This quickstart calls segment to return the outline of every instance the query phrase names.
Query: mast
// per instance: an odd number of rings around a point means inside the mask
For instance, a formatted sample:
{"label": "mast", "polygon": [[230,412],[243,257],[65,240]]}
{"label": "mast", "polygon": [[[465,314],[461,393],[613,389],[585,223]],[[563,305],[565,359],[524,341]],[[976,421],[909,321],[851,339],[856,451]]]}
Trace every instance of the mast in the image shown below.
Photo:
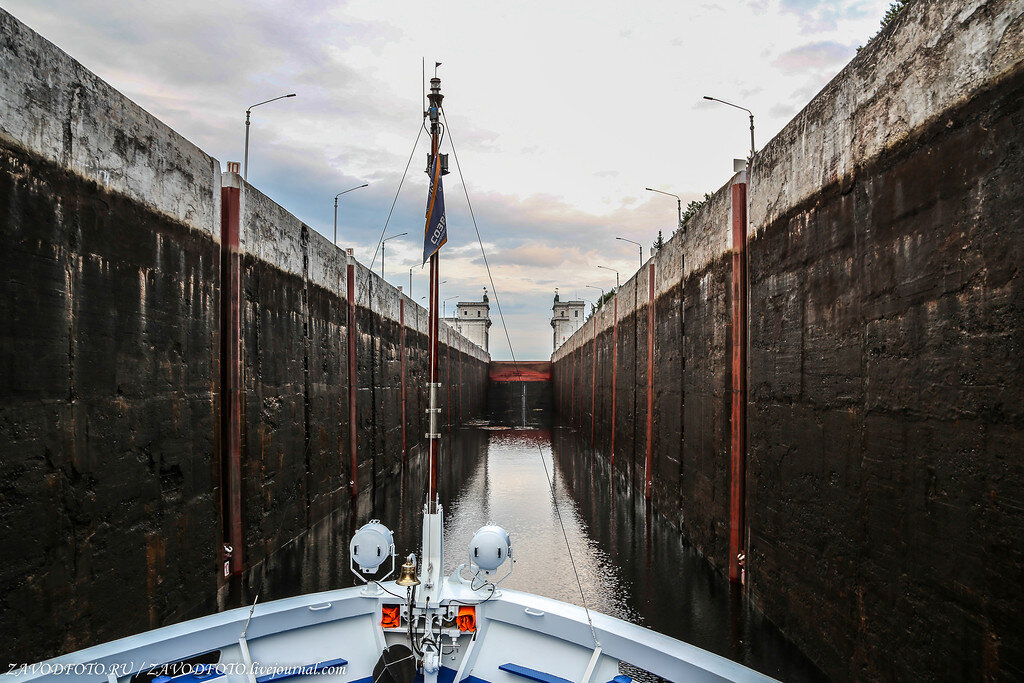
{"label": "mast", "polygon": [[[439,254],[436,249],[429,259],[430,294],[428,323],[429,351],[429,439],[428,443],[429,463],[428,490],[428,513],[432,514],[437,511],[437,467],[440,436],[440,409],[437,403],[437,393],[439,386],[438,350],[439,308]],[[428,171],[435,174],[434,182],[439,183],[442,171],[439,150],[441,128],[439,117],[443,96],[440,91],[440,80],[436,75],[436,68],[435,75],[430,82],[429,106],[426,114],[430,121],[431,153]],[[428,211],[427,221],[429,230],[430,215]]]}

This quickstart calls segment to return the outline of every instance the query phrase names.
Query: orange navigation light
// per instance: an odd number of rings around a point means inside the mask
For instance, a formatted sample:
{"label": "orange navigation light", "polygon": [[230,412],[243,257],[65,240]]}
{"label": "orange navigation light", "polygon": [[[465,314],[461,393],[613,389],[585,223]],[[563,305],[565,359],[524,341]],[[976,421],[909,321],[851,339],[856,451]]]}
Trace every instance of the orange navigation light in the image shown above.
{"label": "orange navigation light", "polygon": [[398,628],[401,626],[400,613],[400,606],[396,605],[383,605],[381,623],[382,628]]}
{"label": "orange navigation light", "polygon": [[475,606],[462,606],[459,609],[456,619],[457,626],[461,632],[476,632],[475,613]]}

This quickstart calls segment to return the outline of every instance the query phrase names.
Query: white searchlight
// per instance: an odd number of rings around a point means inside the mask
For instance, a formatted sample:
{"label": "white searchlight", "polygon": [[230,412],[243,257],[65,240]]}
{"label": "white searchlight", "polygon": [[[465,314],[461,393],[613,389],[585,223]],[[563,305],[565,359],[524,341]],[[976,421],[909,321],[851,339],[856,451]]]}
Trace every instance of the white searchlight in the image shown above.
{"label": "white searchlight", "polygon": [[482,573],[486,581],[505,563],[507,559],[511,559],[509,572],[497,582],[491,582],[496,586],[506,579],[511,573],[514,565],[514,560],[510,536],[502,527],[495,525],[487,525],[480,528],[471,540],[469,547],[469,565],[471,569],[475,568],[477,577]]}
{"label": "white searchlight", "polygon": [[[355,533],[350,541],[350,569],[359,581],[366,583],[369,581],[360,574],[371,574],[377,571],[382,564],[390,558],[391,562],[391,568],[384,576],[374,580],[375,583],[384,580],[394,572],[396,553],[394,543],[393,533],[378,520],[371,520]],[[375,592],[380,592],[381,588],[377,587]],[[355,570],[358,565],[359,571]]]}

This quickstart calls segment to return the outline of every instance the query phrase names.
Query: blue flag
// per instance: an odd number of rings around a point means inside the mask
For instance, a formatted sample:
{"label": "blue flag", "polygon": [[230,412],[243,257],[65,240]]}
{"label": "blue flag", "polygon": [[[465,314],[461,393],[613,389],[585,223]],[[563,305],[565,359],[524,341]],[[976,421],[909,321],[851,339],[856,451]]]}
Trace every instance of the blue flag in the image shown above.
{"label": "blue flag", "polygon": [[424,263],[447,242],[447,231],[440,162],[436,154],[430,170],[431,183],[428,195],[424,241],[423,258]]}

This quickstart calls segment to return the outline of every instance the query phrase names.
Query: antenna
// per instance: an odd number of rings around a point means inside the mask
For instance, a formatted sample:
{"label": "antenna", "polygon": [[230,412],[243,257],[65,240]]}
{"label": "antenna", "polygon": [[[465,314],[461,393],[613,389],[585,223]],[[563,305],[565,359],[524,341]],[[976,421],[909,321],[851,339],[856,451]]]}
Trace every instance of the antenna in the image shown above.
{"label": "antenna", "polygon": [[426,106],[425,83],[426,82],[425,75],[425,57],[421,57],[421,81],[422,97],[421,104],[423,108],[423,116],[425,119],[427,115]]}

